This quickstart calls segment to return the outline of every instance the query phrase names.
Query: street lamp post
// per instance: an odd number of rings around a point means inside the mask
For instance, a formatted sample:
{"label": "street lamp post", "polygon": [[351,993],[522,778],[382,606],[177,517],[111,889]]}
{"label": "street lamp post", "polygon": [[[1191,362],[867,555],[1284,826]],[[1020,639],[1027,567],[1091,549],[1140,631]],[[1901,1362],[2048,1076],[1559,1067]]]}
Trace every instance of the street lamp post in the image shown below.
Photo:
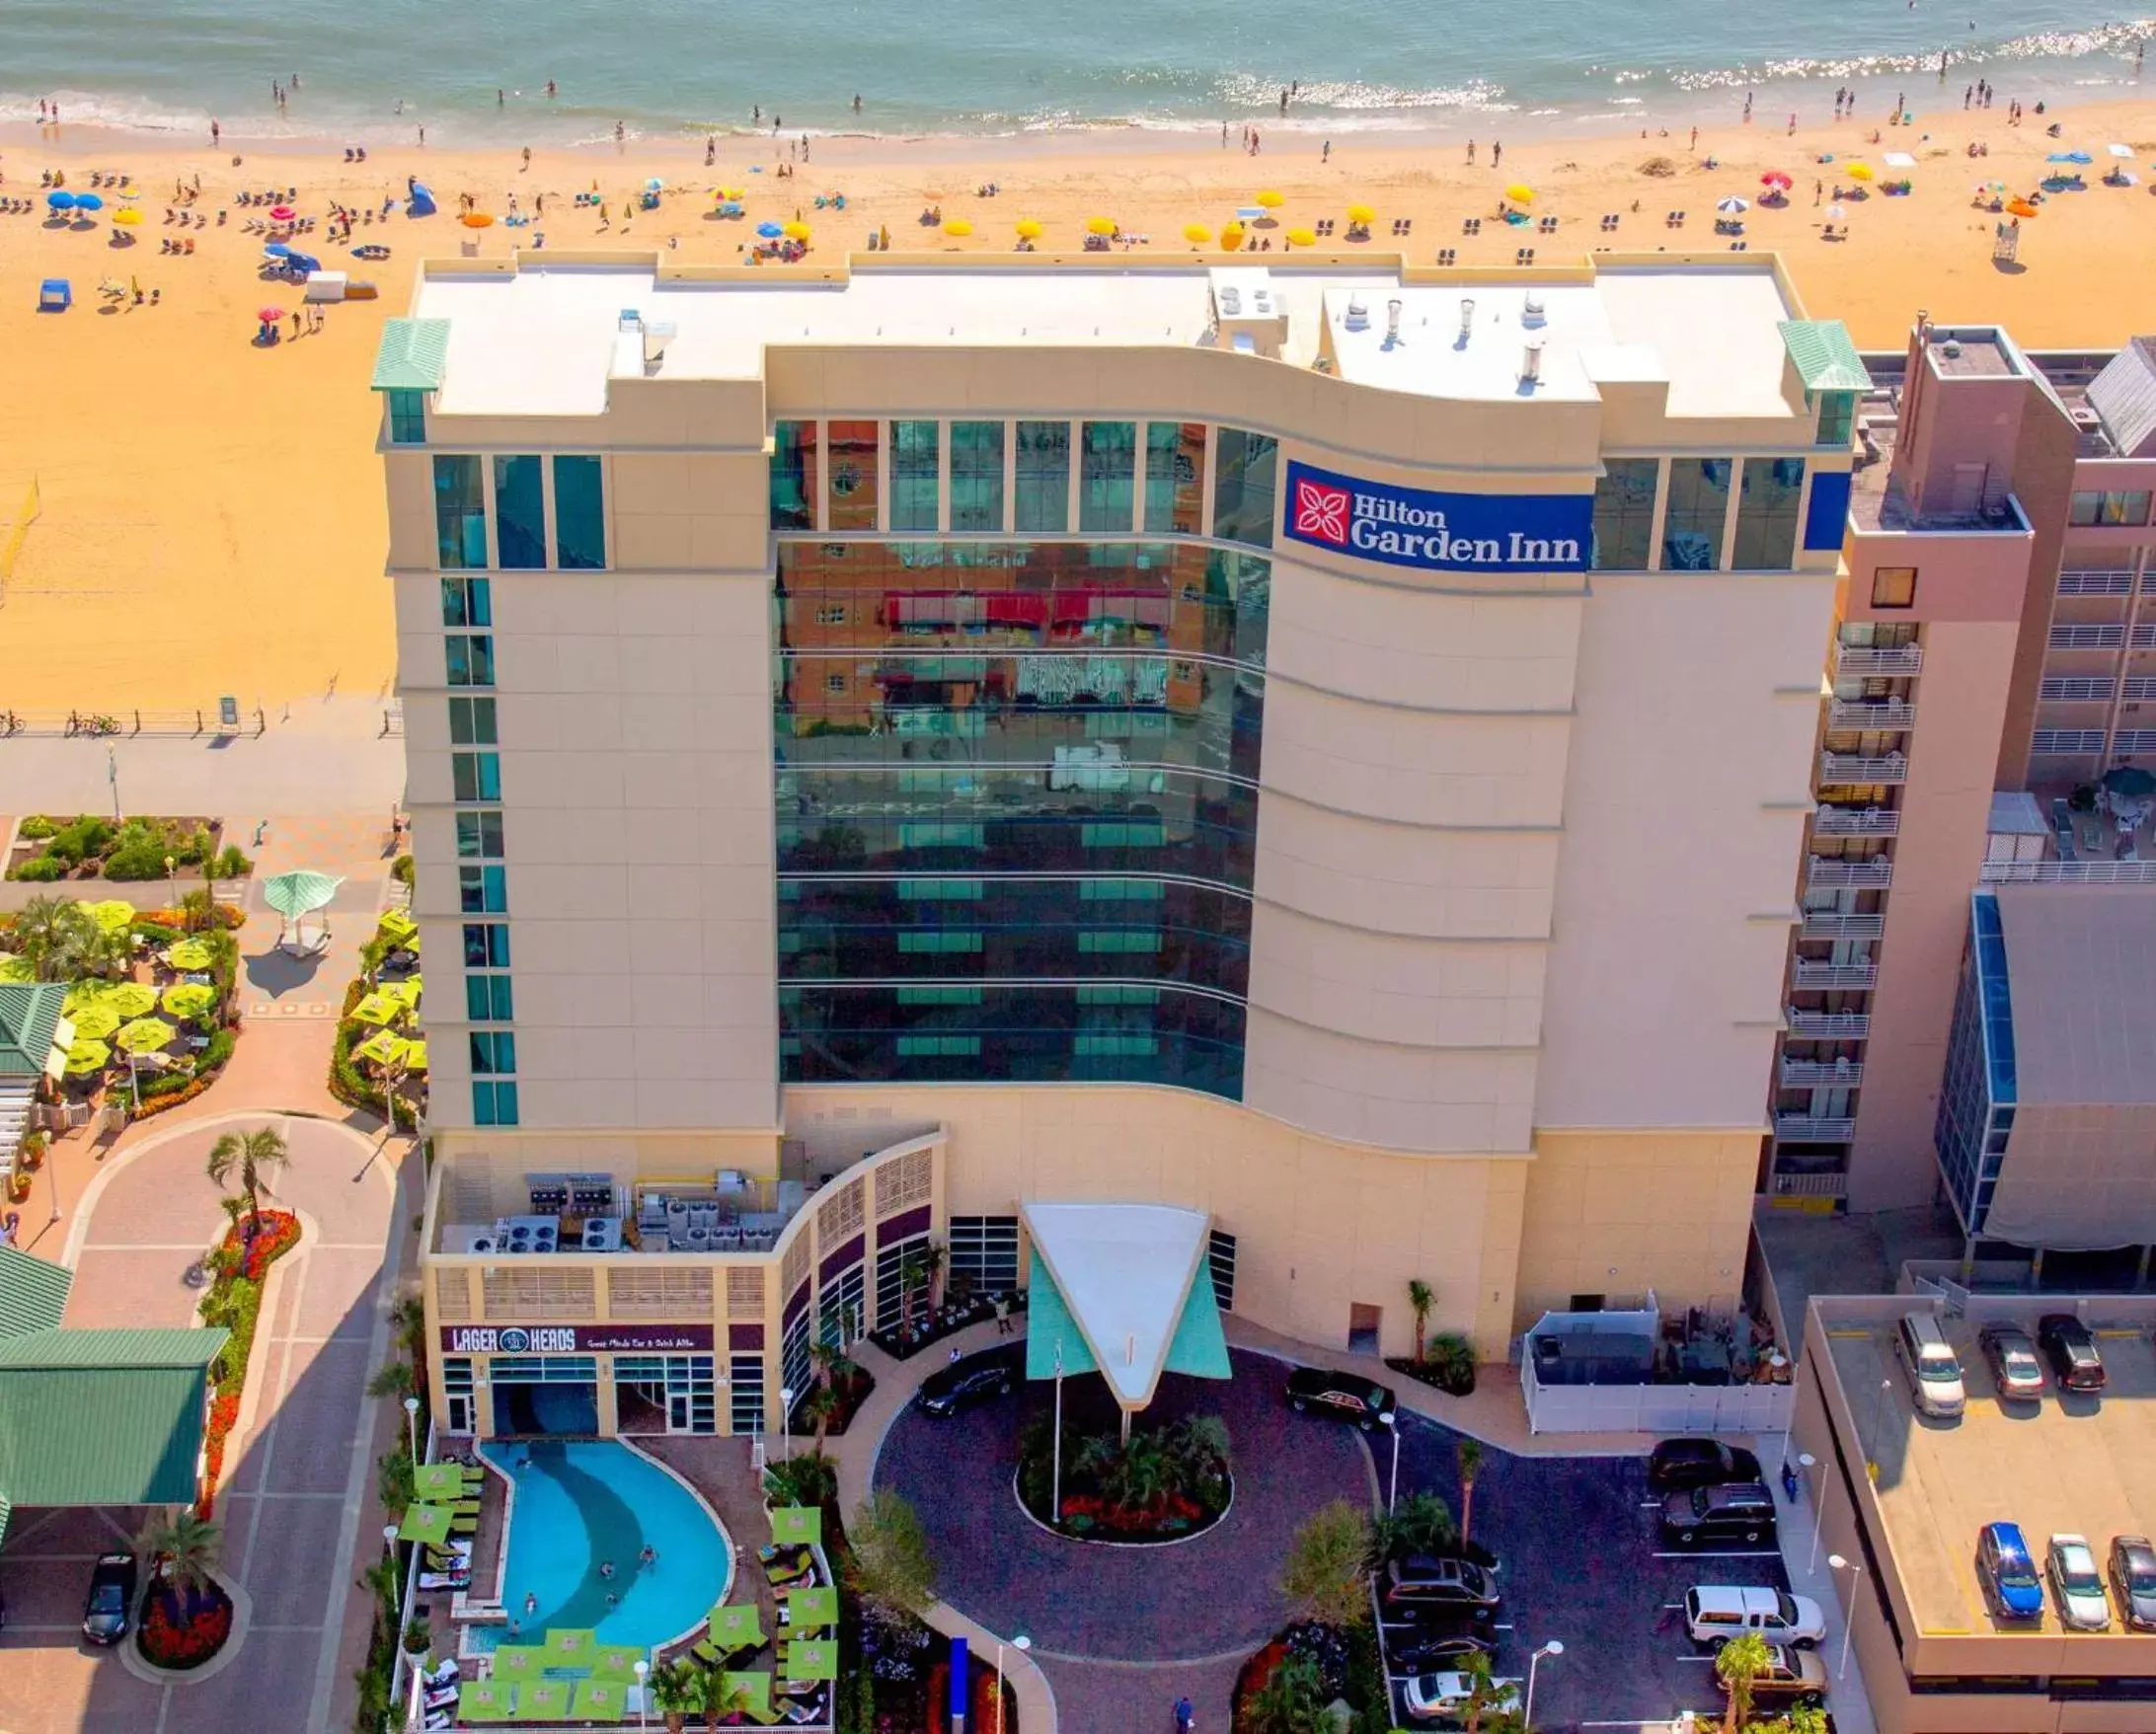
{"label": "street lamp post", "polygon": [[52,1199],[49,1222],[55,1226],[61,1221],[62,1215],[58,1192],[57,1152],[48,1139],[44,1154]]}
{"label": "street lamp post", "polygon": [[640,1656],[634,1664],[634,1672],[637,1680],[639,1698],[639,1729],[648,1728],[648,1696],[646,1688],[651,1666],[648,1659]]}
{"label": "street lamp post", "polygon": [[[1004,1734],[1004,1702],[1006,1688],[1004,1669],[1005,1640],[999,1636],[997,1642],[996,1674],[997,1678],[996,1718],[996,1734]],[[1023,1653],[1031,1649],[1032,1641],[1028,1635],[1019,1633],[1010,1640],[1012,1646]]]}
{"label": "street lamp post", "polygon": [[1540,1661],[1546,1657],[1557,1658],[1564,1654],[1565,1647],[1561,1640],[1552,1639],[1534,1651],[1530,1658],[1528,1679],[1522,1716],[1523,1734],[1531,1734],[1533,1706],[1537,1673]]}
{"label": "street lamp post", "polygon": [[164,862],[168,876],[168,893],[169,899],[168,908],[178,911],[179,903],[176,884],[176,857],[168,855]]}
{"label": "street lamp post", "polygon": [[1398,1476],[1400,1457],[1400,1430],[1396,1413],[1380,1414],[1379,1420],[1390,1432],[1392,1437],[1391,1460],[1387,1506],[1388,1517],[1396,1510]]}
{"label": "street lamp post", "polygon": [[1838,1554],[1828,1555],[1827,1562],[1830,1568],[1837,1571],[1847,1569],[1851,1575],[1851,1588],[1848,1606],[1844,1616],[1844,1638],[1836,1671],[1836,1680],[1839,1684],[1845,1677],[1850,1651],[1859,1583],[1862,1576],[1862,1568]]}
{"label": "street lamp post", "polygon": [[408,1424],[408,1442],[412,1462],[416,1470],[419,1465],[416,1430],[420,1401],[417,1395],[405,1396],[403,1402]]}
{"label": "street lamp post", "polygon": [[791,1411],[795,1393],[791,1388],[782,1386],[779,1394],[782,1410],[782,1435],[784,1460],[790,1462],[791,1456]]}
{"label": "street lamp post", "polygon": [[386,1524],[381,1532],[385,1546],[385,1550],[393,1561],[400,1537],[398,1526],[394,1524]]}
{"label": "street lamp post", "polygon": [[[1813,1492],[1814,1514],[1814,1530],[1810,1557],[1808,1563],[1808,1572],[1815,1570],[1822,1534],[1824,1500],[1828,1487],[1824,1475]],[[1801,1453],[1798,1460],[1800,1467],[1808,1471],[1815,1466],[1817,1461],[1810,1453]]]}
{"label": "street lamp post", "polygon": [[1050,1528],[1060,1527],[1060,1452],[1062,1429],[1063,1361],[1059,1335],[1055,1347],[1054,1372],[1054,1406],[1051,1445],[1051,1493]]}

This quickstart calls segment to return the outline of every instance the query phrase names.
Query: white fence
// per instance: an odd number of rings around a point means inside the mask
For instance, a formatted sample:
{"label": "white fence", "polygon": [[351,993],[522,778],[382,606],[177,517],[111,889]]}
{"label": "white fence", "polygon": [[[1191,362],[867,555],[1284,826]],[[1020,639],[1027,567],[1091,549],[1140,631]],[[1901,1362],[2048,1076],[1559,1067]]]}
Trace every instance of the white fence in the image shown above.
{"label": "white fence", "polygon": [[1795,1385],[1735,1385],[1724,1387],[1661,1385],[1546,1386],[1538,1383],[1530,1356],[1521,1365],[1522,1387],[1531,1434],[1566,1432],[1716,1433],[1751,1434],[1788,1431],[1794,1414]]}

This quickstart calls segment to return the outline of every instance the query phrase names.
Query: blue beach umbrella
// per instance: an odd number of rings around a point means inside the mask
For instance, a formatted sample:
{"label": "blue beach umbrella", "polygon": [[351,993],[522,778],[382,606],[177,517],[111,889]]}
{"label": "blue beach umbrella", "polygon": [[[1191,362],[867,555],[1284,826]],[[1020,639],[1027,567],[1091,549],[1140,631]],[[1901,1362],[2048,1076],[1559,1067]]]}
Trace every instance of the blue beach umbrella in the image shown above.
{"label": "blue beach umbrella", "polygon": [[663,190],[663,183],[659,178],[654,177],[647,180],[645,187],[645,191],[657,192]]}
{"label": "blue beach umbrella", "polygon": [[87,211],[95,211],[103,208],[104,202],[102,196],[94,192],[75,195],[75,208]]}
{"label": "blue beach umbrella", "polygon": [[287,244],[279,242],[265,245],[263,251],[266,256],[272,259],[281,260],[288,258],[292,250]]}
{"label": "blue beach umbrella", "polygon": [[45,202],[50,210],[63,211],[74,208],[76,203],[75,195],[64,190],[54,190],[47,193]]}
{"label": "blue beach umbrella", "polygon": [[314,256],[294,252],[287,254],[287,264],[293,268],[309,272],[318,271],[322,268],[321,261]]}
{"label": "blue beach umbrella", "polygon": [[776,222],[766,221],[758,225],[755,232],[758,237],[768,239],[780,238],[783,234],[783,227]]}

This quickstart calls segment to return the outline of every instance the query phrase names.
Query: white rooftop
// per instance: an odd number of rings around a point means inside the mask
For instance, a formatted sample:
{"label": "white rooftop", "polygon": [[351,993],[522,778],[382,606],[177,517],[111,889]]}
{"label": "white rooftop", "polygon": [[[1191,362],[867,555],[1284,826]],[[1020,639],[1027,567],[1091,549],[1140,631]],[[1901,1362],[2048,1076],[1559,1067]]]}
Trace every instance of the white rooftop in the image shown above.
{"label": "white rooftop", "polygon": [[1130,1203],[1024,1203],[1021,1207],[1034,1247],[1043,1261],[1119,1404],[1140,1407],[1151,1400],[1207,1243],[1209,1219],[1204,1213],[1173,1207]]}
{"label": "white rooftop", "polygon": [[[1771,417],[1793,414],[1780,393],[1785,353],[1777,324],[1794,316],[1765,258],[1720,265],[1601,264],[1591,281],[1534,284],[1498,271],[1484,279],[1403,287],[1395,273],[1314,266],[1137,264],[1114,269],[1038,264],[862,265],[836,282],[660,279],[649,265],[549,264],[543,256],[524,255],[516,272],[459,272],[454,264],[429,267],[412,312],[452,324],[437,411],[451,415],[594,415],[604,412],[609,379],[643,374],[642,340],[622,333],[623,314],[674,328],[657,372],[664,379],[756,379],[767,346],[785,344],[1219,346],[1257,348],[1252,360],[1308,366],[1329,348],[1344,378],[1382,389],[1460,400],[1593,400],[1598,383],[1667,380],[1671,415]],[[1529,394],[1519,380],[1528,339],[1541,340],[1541,380]],[[1469,339],[1458,340],[1462,299],[1475,303]],[[1399,339],[1388,342],[1388,302],[1401,302]],[[1348,330],[1350,302],[1366,311],[1364,329]],[[1221,313],[1224,290],[1232,292],[1235,317]]]}

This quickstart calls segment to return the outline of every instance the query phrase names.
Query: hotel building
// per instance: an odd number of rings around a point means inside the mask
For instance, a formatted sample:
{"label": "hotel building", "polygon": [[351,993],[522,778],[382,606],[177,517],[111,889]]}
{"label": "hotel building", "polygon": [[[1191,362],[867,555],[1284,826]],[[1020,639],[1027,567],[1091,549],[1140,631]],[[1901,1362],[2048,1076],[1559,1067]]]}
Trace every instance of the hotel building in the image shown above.
{"label": "hotel building", "polygon": [[1082,257],[704,271],[547,254],[429,266],[377,364],[432,1070],[426,1302],[444,1412],[485,1432],[587,1423],[744,1430],[774,1424],[778,1390],[805,1388],[811,1337],[890,1322],[922,1242],[988,1289],[1021,1281],[1021,1205],[1101,1200],[1183,1206],[1206,1217],[1215,1296],[1256,1322],[1311,1341],[1407,1353],[1412,1277],[1489,1360],[1543,1310],[1655,1291],[1666,1306],[1736,1296],[1785,988],[1863,371],[1838,325],[1810,322],[1773,260],[1598,256],[1591,267],[1476,273],[1320,256],[1267,266]]}

